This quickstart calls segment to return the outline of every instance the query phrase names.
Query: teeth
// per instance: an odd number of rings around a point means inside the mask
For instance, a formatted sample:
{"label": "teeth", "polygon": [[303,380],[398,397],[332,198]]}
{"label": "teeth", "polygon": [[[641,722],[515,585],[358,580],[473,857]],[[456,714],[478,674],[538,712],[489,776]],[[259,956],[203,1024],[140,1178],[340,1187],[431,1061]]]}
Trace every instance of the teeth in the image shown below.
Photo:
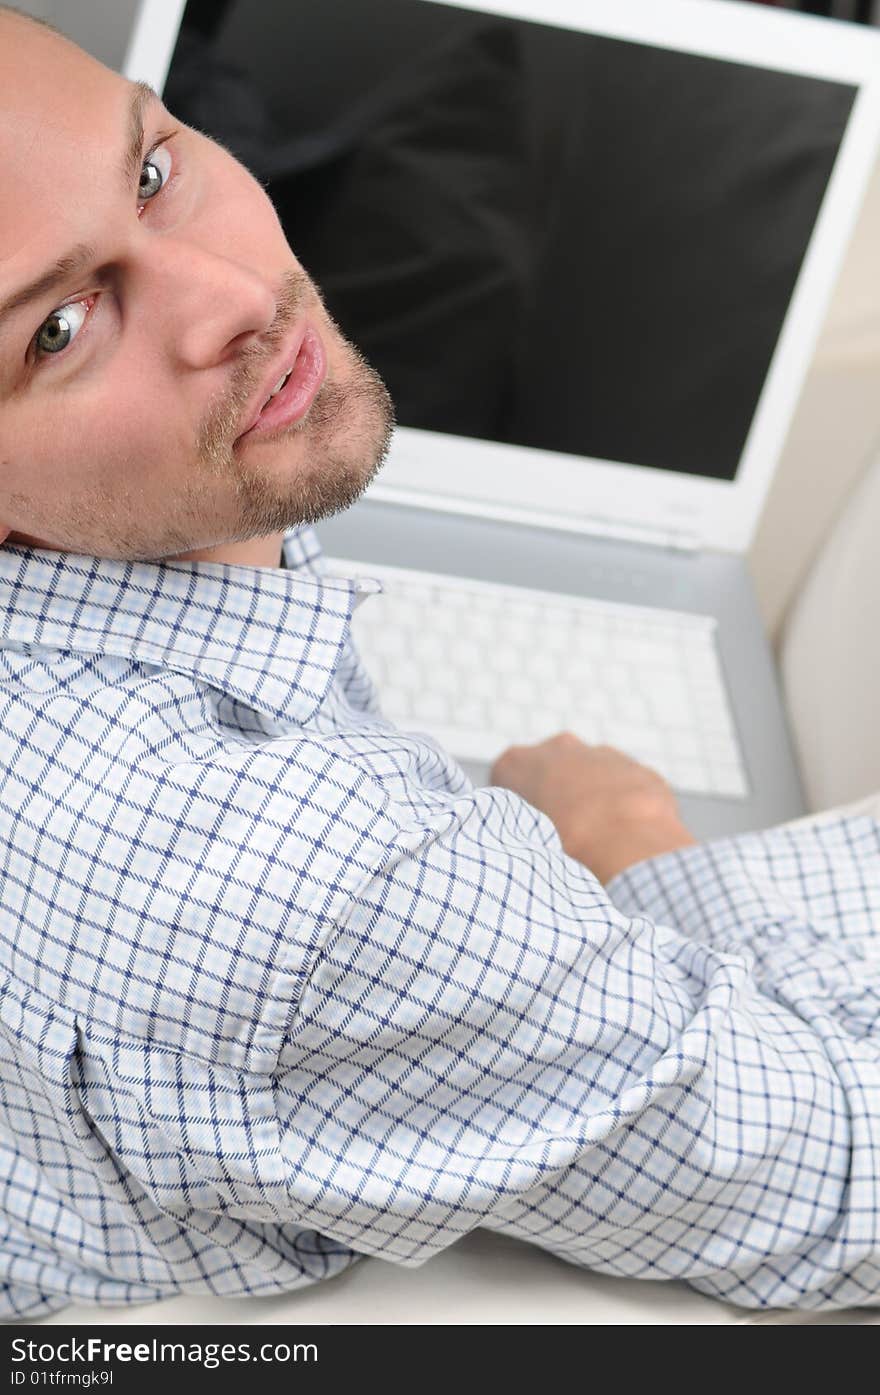
{"label": "teeth", "polygon": [[293,370],[291,368],[280,378],[263,404],[261,413],[276,394],[282,389]]}
{"label": "teeth", "polygon": [[278,381],[274,388],[272,390],[267,401],[276,395],[282,388],[289,377],[292,370],[288,370]]}

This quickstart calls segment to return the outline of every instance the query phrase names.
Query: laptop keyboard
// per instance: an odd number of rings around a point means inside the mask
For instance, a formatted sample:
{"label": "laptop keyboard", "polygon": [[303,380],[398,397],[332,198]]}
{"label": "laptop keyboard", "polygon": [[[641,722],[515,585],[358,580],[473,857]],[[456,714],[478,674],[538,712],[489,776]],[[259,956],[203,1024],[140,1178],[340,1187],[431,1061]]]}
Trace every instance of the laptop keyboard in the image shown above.
{"label": "laptop keyboard", "polygon": [[611,602],[328,557],[328,569],[348,575],[377,577],[385,588],[356,611],[351,625],[355,642],[378,689],[384,715],[401,728],[425,730],[460,760],[489,764],[509,745],[536,742],[565,729],[572,731],[590,744],[610,744],[659,771],[677,791],[738,798],[748,795],[748,784],[719,662],[715,619],[705,616]]}

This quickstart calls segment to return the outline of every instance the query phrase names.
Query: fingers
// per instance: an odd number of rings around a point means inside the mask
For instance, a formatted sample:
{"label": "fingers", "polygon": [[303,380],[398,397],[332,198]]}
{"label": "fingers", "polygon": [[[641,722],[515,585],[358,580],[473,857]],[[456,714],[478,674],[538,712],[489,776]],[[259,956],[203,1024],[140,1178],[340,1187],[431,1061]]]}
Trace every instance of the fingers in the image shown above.
{"label": "fingers", "polygon": [[490,770],[490,783],[520,789],[523,777],[528,773],[541,769],[552,768],[559,760],[569,760],[575,755],[602,748],[590,748],[571,731],[563,731],[530,745],[518,744],[508,747],[497,757]]}

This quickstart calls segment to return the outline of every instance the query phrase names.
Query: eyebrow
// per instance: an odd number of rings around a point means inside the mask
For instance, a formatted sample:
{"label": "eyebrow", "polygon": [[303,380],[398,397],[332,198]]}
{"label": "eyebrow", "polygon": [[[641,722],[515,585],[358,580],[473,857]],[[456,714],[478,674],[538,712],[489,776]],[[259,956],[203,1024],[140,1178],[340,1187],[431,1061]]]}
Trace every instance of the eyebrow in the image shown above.
{"label": "eyebrow", "polygon": [[[79,274],[97,259],[96,250],[92,244],[80,243],[58,259],[54,265],[0,303],[0,331],[6,320],[35,301],[43,299],[74,276]],[[127,138],[120,167],[120,177],[126,190],[132,189],[140,175],[144,137],[144,113],[152,102],[161,100],[153,88],[146,82],[133,83],[129,111]]]}

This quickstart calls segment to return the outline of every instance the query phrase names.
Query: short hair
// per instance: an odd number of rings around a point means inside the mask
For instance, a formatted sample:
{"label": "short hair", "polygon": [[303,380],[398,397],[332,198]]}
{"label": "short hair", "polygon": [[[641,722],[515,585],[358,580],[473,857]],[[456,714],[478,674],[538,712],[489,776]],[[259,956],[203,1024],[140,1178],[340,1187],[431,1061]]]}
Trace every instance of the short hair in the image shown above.
{"label": "short hair", "polygon": [[26,20],[38,26],[46,29],[60,37],[65,38],[67,36],[53,24],[46,20],[33,15],[15,6],[3,3],[5,4],[0,4],[0,18],[5,14],[11,14]]}

